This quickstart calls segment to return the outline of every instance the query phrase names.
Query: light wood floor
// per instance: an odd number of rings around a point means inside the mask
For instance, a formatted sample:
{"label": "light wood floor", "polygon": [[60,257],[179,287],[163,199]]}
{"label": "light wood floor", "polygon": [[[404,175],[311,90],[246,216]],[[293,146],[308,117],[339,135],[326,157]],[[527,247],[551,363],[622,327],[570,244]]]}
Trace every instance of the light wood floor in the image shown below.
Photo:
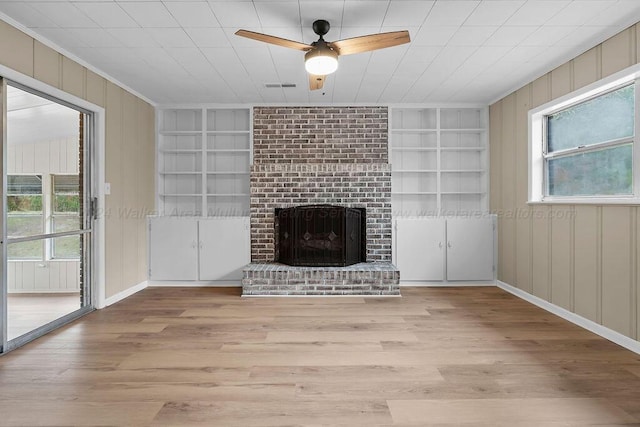
{"label": "light wood floor", "polygon": [[325,425],[360,426],[448,426],[535,427],[640,425],[640,356],[609,342],[495,288],[402,288],[403,298],[239,298],[240,289],[186,288],[149,288],[113,306],[91,314],[62,329],[0,358],[0,425],[314,426]]}
{"label": "light wood floor", "polygon": [[9,340],[13,339],[75,311],[81,307],[80,298],[80,292],[74,293],[26,294],[9,294],[7,303],[8,319],[7,324]]}

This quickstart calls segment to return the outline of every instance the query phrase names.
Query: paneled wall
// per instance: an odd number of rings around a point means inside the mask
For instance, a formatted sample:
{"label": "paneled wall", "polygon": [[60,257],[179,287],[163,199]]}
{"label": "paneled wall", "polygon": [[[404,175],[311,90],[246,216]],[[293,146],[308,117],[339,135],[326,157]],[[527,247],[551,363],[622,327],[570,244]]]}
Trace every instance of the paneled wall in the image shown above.
{"label": "paneled wall", "polygon": [[64,139],[46,140],[39,142],[14,144],[7,154],[7,174],[79,174],[78,151],[78,137]]}
{"label": "paneled wall", "polygon": [[640,30],[636,24],[491,105],[490,120],[491,210],[498,214],[499,256],[498,280],[502,281],[634,339],[640,339],[640,299],[638,271],[640,251],[640,239],[638,227],[640,208],[635,206],[553,205],[527,205],[528,187],[528,111],[547,102],[639,62]]}
{"label": "paneled wall", "polygon": [[106,181],[111,183],[111,195],[106,196],[106,205],[103,210],[106,220],[106,298],[147,280],[146,232],[145,217],[154,210],[154,171],[155,167],[154,134],[155,115],[154,107],[123,89],[0,20],[0,64],[105,108],[106,114]]}

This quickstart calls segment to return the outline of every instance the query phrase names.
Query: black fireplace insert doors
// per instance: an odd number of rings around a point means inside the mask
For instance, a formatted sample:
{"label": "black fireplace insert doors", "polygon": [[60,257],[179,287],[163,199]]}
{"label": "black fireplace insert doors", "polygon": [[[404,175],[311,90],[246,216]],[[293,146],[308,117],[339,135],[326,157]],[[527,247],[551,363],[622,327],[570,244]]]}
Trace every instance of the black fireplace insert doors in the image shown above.
{"label": "black fireplace insert doors", "polygon": [[366,208],[352,208],[330,205],[304,205],[288,208],[276,208],[275,213],[275,224],[277,240],[276,247],[276,261],[293,266],[346,266],[366,261]]}

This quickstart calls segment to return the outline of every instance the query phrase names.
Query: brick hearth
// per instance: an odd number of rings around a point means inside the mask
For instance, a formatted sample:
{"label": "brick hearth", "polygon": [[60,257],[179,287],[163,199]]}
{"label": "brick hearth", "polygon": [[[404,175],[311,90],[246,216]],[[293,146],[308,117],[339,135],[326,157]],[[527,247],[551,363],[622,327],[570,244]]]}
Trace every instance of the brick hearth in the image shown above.
{"label": "brick hearth", "polygon": [[393,295],[399,296],[399,272],[391,263],[360,263],[345,267],[296,267],[274,263],[251,263],[244,269],[243,288],[243,296],[268,295]]}

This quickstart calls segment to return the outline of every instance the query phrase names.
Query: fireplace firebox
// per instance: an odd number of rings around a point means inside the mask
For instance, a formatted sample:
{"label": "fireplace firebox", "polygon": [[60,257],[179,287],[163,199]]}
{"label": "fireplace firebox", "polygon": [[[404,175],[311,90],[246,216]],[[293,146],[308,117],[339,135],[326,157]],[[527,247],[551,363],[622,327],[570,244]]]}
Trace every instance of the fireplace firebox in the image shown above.
{"label": "fireplace firebox", "polygon": [[307,205],[288,208],[276,209],[275,215],[278,240],[277,245],[277,260],[282,263],[295,266],[346,266],[366,261],[366,213],[365,208],[352,208],[330,205]]}

